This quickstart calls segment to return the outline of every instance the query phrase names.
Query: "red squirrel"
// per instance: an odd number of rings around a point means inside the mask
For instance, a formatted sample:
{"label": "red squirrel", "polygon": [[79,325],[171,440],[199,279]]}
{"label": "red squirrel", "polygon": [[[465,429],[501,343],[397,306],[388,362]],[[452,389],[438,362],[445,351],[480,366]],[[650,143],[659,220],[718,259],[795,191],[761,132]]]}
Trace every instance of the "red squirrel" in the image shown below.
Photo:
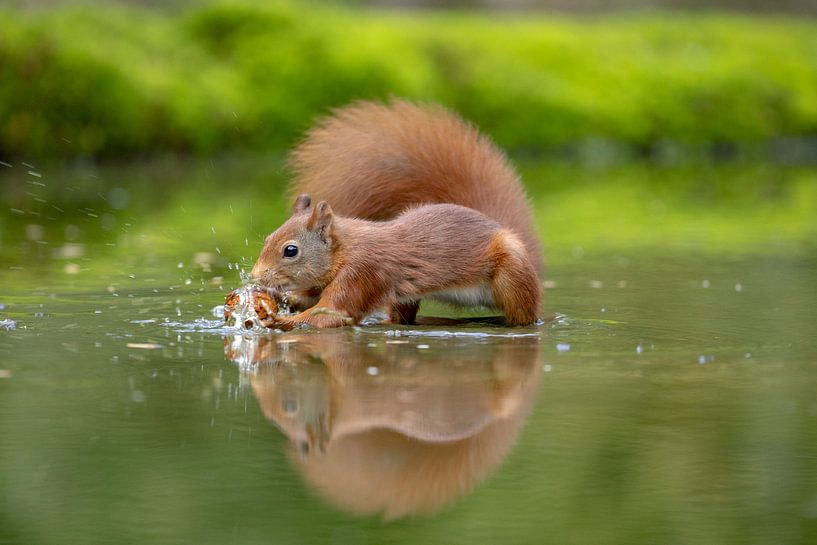
{"label": "red squirrel", "polygon": [[465,306],[487,306],[502,310],[509,325],[529,325],[536,321],[541,298],[541,258],[530,209],[520,179],[504,154],[474,127],[443,108],[395,100],[388,104],[361,102],[339,109],[312,129],[289,157],[296,176],[292,187],[297,195],[291,217],[268,237],[250,275],[256,282],[291,295],[289,302],[303,312],[270,317],[264,324],[287,331],[300,323],[329,328],[357,322],[373,311],[386,308],[393,323],[414,323],[421,298],[428,297]]}

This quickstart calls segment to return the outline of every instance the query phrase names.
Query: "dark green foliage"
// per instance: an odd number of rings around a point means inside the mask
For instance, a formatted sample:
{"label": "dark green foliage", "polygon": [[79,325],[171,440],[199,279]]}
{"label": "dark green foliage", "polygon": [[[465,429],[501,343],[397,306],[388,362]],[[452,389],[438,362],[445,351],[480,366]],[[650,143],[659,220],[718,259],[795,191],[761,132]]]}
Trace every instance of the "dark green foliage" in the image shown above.
{"label": "dark green foliage", "polygon": [[636,15],[595,18],[505,17],[482,15],[357,11],[274,3],[263,6],[229,2],[181,11],[150,11],[129,7],[60,8],[49,11],[5,11],[0,36],[0,156],[30,158],[88,154],[115,155],[162,151],[209,153],[238,148],[278,150],[290,147],[315,117],[354,99],[399,96],[445,103],[473,120],[507,148],[537,153],[610,144],[643,151],[676,146],[699,149],[760,145],[780,137],[817,136],[817,23],[790,19],[719,15]]}

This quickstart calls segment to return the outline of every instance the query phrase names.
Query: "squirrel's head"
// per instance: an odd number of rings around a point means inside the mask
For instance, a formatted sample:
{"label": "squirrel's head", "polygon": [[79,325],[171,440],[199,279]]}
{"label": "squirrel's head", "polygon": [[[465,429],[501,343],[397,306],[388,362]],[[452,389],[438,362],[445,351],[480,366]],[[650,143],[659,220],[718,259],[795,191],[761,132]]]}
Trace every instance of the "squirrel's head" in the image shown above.
{"label": "squirrel's head", "polygon": [[313,288],[323,288],[330,279],[334,243],[333,234],[333,215],[330,207],[324,200],[312,207],[310,195],[302,194],[296,200],[292,210],[292,216],[280,227],[267,237],[262,251],[251,272],[253,280],[263,285],[284,291],[305,290]]}

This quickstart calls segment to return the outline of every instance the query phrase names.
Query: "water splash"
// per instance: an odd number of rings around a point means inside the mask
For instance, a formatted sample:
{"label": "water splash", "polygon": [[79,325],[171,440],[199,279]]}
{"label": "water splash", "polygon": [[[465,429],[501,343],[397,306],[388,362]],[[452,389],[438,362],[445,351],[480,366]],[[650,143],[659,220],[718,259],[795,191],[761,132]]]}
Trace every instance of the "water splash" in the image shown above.
{"label": "water splash", "polygon": [[16,330],[17,326],[16,322],[14,320],[8,319],[4,319],[0,320],[0,330],[5,330],[7,331]]}

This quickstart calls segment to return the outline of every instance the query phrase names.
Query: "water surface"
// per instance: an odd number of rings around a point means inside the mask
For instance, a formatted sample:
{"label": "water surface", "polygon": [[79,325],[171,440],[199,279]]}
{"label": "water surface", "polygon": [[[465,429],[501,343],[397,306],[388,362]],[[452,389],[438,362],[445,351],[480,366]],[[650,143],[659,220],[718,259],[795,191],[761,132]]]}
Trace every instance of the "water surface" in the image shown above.
{"label": "water surface", "polygon": [[[0,228],[0,543],[690,543],[813,543],[817,537],[817,266],[814,173],[808,170],[738,169],[655,172],[643,167],[596,172],[531,164],[526,172],[549,257],[543,325],[509,330],[487,321],[456,327],[367,327],[258,336],[223,329],[212,311],[239,282],[238,270],[254,259],[266,230],[274,228],[287,209],[277,162],[249,168],[240,160],[220,164],[166,164],[38,170],[15,164],[2,178]],[[420,313],[451,316],[452,310],[428,305]]]}

